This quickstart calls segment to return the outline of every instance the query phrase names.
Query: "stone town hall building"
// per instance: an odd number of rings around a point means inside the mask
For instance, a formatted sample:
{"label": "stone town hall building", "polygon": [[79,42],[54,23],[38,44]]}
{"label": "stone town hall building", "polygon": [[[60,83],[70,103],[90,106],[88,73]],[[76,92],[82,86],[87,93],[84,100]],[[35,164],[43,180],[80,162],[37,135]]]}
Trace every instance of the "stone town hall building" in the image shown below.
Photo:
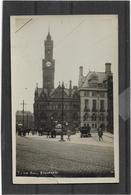
{"label": "stone town hall building", "polygon": [[55,68],[55,61],[53,58],[53,41],[49,32],[48,33],[47,37],[44,43],[45,47],[45,57],[42,61],[43,77],[43,87],[41,88],[36,87],[35,93],[34,106],[34,113],[35,127],[38,128],[45,128],[51,124],[53,120],[53,122],[61,123],[62,117],[62,92],[63,94],[63,120],[65,124],[69,124],[71,128],[78,127],[80,123],[79,118],[80,120],[80,99],[79,92],[77,86],[72,87],[72,83],[70,80],[69,84],[69,88],[64,87],[63,89],[59,82],[59,85],[55,88],[54,89]]}
{"label": "stone town hall building", "polygon": [[54,89],[55,67],[55,61],[53,58],[53,41],[49,32],[48,33],[47,37],[44,43],[45,47],[45,57],[42,61],[43,79],[43,87],[41,88],[36,87],[35,91],[34,106],[34,112],[35,128],[45,128],[54,121],[61,123],[62,115],[62,91],[63,89],[63,119],[65,123],[69,124],[70,128],[72,129],[76,127],[82,126],[85,124],[90,124],[92,130],[96,130],[101,124],[109,131],[113,132],[113,78],[111,70],[111,63],[105,63],[105,72],[89,72],[85,77],[83,74],[83,67],[81,66],[79,70],[79,76],[78,87],[76,86],[72,87],[72,83],[70,80],[69,88],[62,89],[62,86],[60,84]]}

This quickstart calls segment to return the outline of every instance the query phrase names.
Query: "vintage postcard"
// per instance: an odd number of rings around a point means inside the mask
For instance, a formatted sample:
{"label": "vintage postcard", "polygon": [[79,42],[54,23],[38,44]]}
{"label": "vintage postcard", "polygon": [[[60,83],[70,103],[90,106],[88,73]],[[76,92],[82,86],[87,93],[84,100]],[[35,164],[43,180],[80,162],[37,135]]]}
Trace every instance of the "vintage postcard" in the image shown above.
{"label": "vintage postcard", "polygon": [[77,183],[119,183],[119,137],[118,82],[118,15],[65,15],[31,16],[10,16],[11,46],[11,77],[12,111],[12,178],[14,184],[46,184]]}

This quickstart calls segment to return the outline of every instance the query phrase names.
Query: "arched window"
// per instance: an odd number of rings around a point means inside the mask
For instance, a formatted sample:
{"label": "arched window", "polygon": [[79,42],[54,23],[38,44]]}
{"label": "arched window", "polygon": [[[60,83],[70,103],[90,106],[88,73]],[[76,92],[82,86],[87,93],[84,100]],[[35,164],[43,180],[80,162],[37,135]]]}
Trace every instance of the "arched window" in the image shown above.
{"label": "arched window", "polygon": [[99,120],[102,121],[104,121],[105,118],[103,114],[100,114]]}
{"label": "arched window", "polygon": [[84,111],[89,111],[89,100],[87,99],[85,99],[85,106]]}
{"label": "arched window", "polygon": [[104,107],[104,100],[100,100],[100,111],[103,112],[105,108]]}
{"label": "arched window", "polygon": [[83,121],[89,120],[88,119],[89,116],[88,113],[85,113],[83,117]]}
{"label": "arched window", "polygon": [[58,107],[58,109],[61,109],[61,104],[59,102]]}
{"label": "arched window", "polygon": [[92,115],[92,121],[96,121],[96,114],[94,112]]}

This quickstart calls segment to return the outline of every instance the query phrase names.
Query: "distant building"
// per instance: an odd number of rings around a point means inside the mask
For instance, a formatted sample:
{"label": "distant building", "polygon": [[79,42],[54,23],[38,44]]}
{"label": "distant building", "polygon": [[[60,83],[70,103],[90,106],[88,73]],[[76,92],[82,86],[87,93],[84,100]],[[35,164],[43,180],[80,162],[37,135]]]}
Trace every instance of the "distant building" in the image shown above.
{"label": "distant building", "polygon": [[[37,84],[35,91],[34,104],[34,113],[35,127],[38,128],[43,128],[43,130],[45,130],[51,126],[52,122],[61,123],[62,121],[62,113],[63,112],[63,117],[64,124],[68,124],[72,129],[79,126],[80,122],[79,120],[80,118],[79,113],[80,115],[80,98],[78,88],[77,86],[72,87],[72,83],[71,80],[68,88],[62,87],[59,82],[59,85],[55,88],[54,89],[55,68],[55,61],[53,58],[53,42],[50,34],[49,31],[46,39],[44,43],[45,45],[45,57],[42,61],[43,77],[43,87],[39,88]],[[62,92],[63,94],[63,100],[62,97]],[[62,107],[64,108],[62,112]],[[63,101],[63,107],[62,103]]]}
{"label": "distant building", "polygon": [[83,67],[81,66],[79,70],[79,80],[78,82],[80,94],[80,121],[82,127],[85,124],[90,124],[92,130],[97,130],[100,125],[104,126],[105,129],[111,132],[113,132],[113,78],[111,70],[111,64],[106,62],[105,67],[105,72],[95,72],[89,71],[89,72],[85,77],[83,74]]}
{"label": "distant building", "polygon": [[16,114],[16,127],[21,126],[23,129],[23,127],[26,128],[33,128],[34,124],[34,119],[33,114],[29,111],[24,111],[24,114],[23,111],[17,111]]}

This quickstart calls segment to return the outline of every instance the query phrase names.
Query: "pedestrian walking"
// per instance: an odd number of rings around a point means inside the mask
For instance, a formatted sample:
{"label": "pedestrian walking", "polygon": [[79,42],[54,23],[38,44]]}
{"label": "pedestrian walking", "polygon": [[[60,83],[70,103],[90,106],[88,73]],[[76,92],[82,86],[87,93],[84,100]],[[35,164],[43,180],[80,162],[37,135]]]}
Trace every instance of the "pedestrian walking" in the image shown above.
{"label": "pedestrian walking", "polygon": [[50,130],[48,128],[47,133],[47,138],[49,138],[50,134]]}
{"label": "pedestrian walking", "polygon": [[99,141],[101,141],[102,140],[103,142],[103,131],[101,127],[99,127],[98,132]]}
{"label": "pedestrian walking", "polygon": [[26,136],[26,129],[23,129],[23,136]]}
{"label": "pedestrian walking", "polygon": [[67,140],[71,141],[70,140],[71,133],[70,129],[67,129]]}
{"label": "pedestrian walking", "polygon": [[91,137],[91,128],[89,124],[87,124],[87,131],[88,137]]}
{"label": "pedestrian walking", "polygon": [[27,132],[29,136],[30,133],[30,129],[28,127]]}

